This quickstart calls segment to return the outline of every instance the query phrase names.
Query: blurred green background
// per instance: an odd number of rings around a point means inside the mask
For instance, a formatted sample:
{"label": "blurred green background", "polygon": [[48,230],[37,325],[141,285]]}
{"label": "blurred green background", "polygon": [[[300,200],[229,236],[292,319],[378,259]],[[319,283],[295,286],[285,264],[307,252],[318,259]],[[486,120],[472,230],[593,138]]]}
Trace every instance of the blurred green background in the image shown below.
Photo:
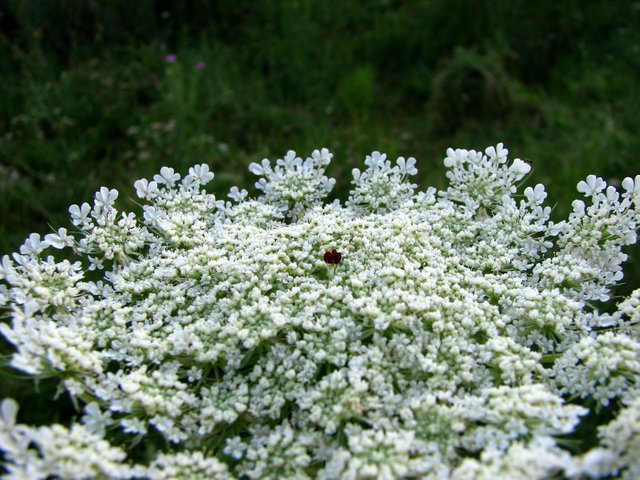
{"label": "blurred green background", "polygon": [[[194,163],[208,162],[217,175],[212,188],[223,194],[233,184],[248,186],[254,182],[244,167],[252,161],[281,156],[290,148],[305,156],[313,149],[326,146],[336,154],[329,173],[338,179],[337,197],[346,197],[351,169],[373,150],[418,158],[421,185],[445,186],[442,160],[446,147],[481,148],[503,141],[513,154],[534,163],[533,183],[546,183],[559,216],[565,213],[575,193],[575,182],[594,172],[615,183],[628,174],[640,173],[640,1],[583,1],[429,0],[425,1],[263,0],[178,1],[158,0],[4,0],[0,5],[0,253],[15,251],[29,232],[47,233],[51,226],[68,225],[67,206],[89,200],[99,186],[120,188],[125,208],[135,179],[154,175],[164,164],[183,172]],[[174,63],[166,62],[168,54],[177,56]]]}

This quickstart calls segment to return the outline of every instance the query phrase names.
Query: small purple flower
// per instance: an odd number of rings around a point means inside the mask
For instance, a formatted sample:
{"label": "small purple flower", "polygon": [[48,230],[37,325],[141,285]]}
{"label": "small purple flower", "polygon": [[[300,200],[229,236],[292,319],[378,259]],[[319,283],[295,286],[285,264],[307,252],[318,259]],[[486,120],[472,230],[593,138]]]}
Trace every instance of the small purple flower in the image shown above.
{"label": "small purple flower", "polygon": [[169,54],[165,56],[165,62],[171,64],[176,62],[178,57],[177,56],[176,54]]}
{"label": "small purple flower", "polygon": [[195,68],[198,70],[202,70],[206,67],[206,63],[202,61],[200,61],[196,63]]}

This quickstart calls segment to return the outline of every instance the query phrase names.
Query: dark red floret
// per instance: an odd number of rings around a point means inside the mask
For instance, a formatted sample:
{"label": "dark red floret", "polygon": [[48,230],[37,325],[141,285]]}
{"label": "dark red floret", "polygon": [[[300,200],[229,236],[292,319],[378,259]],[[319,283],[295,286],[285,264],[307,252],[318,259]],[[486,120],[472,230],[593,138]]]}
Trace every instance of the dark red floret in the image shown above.
{"label": "dark red floret", "polygon": [[334,264],[336,265],[340,263],[342,256],[340,252],[339,252],[334,248],[333,250],[325,252],[324,257],[323,257],[325,262],[329,264]]}

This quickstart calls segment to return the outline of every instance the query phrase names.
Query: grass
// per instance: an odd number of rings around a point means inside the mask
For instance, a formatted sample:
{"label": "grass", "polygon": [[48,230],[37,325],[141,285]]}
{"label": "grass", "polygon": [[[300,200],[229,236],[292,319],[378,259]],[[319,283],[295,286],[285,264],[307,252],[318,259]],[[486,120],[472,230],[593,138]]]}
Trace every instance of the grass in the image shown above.
{"label": "grass", "polygon": [[[445,187],[442,159],[448,146],[479,149],[503,141],[513,154],[534,164],[530,184],[547,184],[556,219],[567,214],[578,181],[594,172],[616,185],[625,176],[640,173],[640,96],[637,84],[640,73],[640,10],[631,2],[515,2],[461,0],[346,2],[337,0],[180,2],[140,1],[81,2],[7,0],[0,11],[0,254],[16,251],[29,232],[48,233],[52,227],[69,226],[67,206],[89,200],[101,185],[120,189],[119,207],[134,209],[132,181],[155,174],[164,164],[184,173],[194,163],[207,162],[216,174],[212,188],[222,196],[233,185],[248,187],[254,183],[246,168],[250,162],[284,155],[290,148],[302,155],[326,146],[336,155],[328,173],[337,179],[336,197],[348,196],[350,172],[373,150],[418,158],[420,185]],[[640,286],[640,249],[632,247],[622,294]],[[0,396],[17,393],[26,383],[4,376]],[[36,418],[39,399],[26,388]],[[165,62],[168,53],[177,54],[177,63]]]}

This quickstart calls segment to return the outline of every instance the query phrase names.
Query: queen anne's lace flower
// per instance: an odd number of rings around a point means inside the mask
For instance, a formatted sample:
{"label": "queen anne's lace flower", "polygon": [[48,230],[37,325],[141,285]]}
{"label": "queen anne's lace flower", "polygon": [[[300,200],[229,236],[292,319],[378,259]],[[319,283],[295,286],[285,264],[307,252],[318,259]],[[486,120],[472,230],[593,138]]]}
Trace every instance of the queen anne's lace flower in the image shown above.
{"label": "queen anne's lace flower", "polygon": [[626,335],[607,332],[594,337],[587,337],[571,346],[554,364],[554,377],[560,392],[571,396],[590,397],[605,406],[612,400],[617,399],[626,404],[640,395],[640,342]]}
{"label": "queen anne's lace flower", "polygon": [[[1,258],[0,304],[11,321],[0,323],[0,332],[15,348],[10,365],[36,378],[55,377],[84,411],[78,424],[33,427],[15,423],[17,404],[7,398],[1,405],[0,442],[8,478],[338,478],[548,478],[552,476],[607,475],[637,477],[640,289],[603,314],[592,301],[610,301],[610,289],[622,279],[623,247],[637,241],[640,177],[623,179],[623,194],[593,175],[577,185],[585,200],[576,200],[566,221],[552,223],[544,185],[517,190],[531,168],[499,144],[482,152],[449,149],[445,161],[450,187],[415,193],[416,160],[400,157],[393,163],[380,151],[367,156],[364,170],[353,170],[353,187],[346,203],[325,201],[336,181],[324,175],[332,157],[327,149],[316,150],[304,161],[292,151],[279,160],[250,164],[260,197],[233,186],[223,201],[203,189],[215,177],[206,165],[196,165],[183,177],[167,166],[151,179],[135,181],[136,195],[145,203],[140,214],[117,211],[118,192],[102,186],[92,202],[69,207],[73,230],[30,236],[15,254]],[[564,450],[558,437],[574,434],[589,407],[595,408],[621,408],[618,418],[600,429],[600,445],[581,455]],[[128,448],[139,440],[152,442],[147,463],[135,465]],[[55,260],[49,247],[72,249],[75,260]]]}
{"label": "queen anne's lace flower", "polygon": [[0,446],[5,454],[6,478],[29,479],[62,478],[66,479],[109,478],[117,479],[133,477],[138,469],[134,469],[123,464],[127,454],[119,448],[111,446],[108,442],[78,424],[74,424],[70,429],[58,424],[36,428],[23,425],[15,425],[15,419],[18,408],[16,403],[11,399],[5,399],[0,406],[1,411],[0,426]]}
{"label": "queen anne's lace flower", "polygon": [[[321,202],[332,189],[336,181],[325,176],[324,171],[333,155],[324,147],[322,150],[315,150],[310,157],[304,161],[296,155],[295,151],[289,151],[283,159],[278,159],[273,169],[268,159],[262,160],[261,164],[253,163],[249,166],[250,173],[263,177],[255,185],[258,189],[263,191],[264,195],[260,199],[279,208],[289,218],[298,219],[306,209]],[[233,189],[230,194],[234,195]]]}
{"label": "queen anne's lace flower", "polygon": [[202,452],[198,451],[192,452],[184,452],[169,454],[160,454],[152,463],[145,473],[150,478],[157,480],[170,480],[179,479],[202,480],[228,480],[233,477],[228,470],[228,466],[214,457],[205,457]]}
{"label": "queen anne's lace flower", "polygon": [[640,458],[637,454],[640,450],[640,397],[636,397],[631,404],[620,411],[616,419],[605,425],[600,427],[598,434],[602,447],[594,448],[581,458],[579,458],[575,470],[576,475],[585,474],[590,477],[603,478],[620,478],[624,480],[634,480],[640,477]]}
{"label": "queen anne's lace flower", "polygon": [[386,155],[376,151],[365,158],[365,164],[368,168],[363,172],[358,169],[353,170],[353,181],[354,187],[346,205],[356,211],[387,213],[398,208],[401,204],[410,199],[417,185],[406,182],[407,176],[418,174],[415,165],[416,161],[413,157],[406,160],[402,157],[398,158],[395,166],[391,168],[391,162],[386,159]]}

